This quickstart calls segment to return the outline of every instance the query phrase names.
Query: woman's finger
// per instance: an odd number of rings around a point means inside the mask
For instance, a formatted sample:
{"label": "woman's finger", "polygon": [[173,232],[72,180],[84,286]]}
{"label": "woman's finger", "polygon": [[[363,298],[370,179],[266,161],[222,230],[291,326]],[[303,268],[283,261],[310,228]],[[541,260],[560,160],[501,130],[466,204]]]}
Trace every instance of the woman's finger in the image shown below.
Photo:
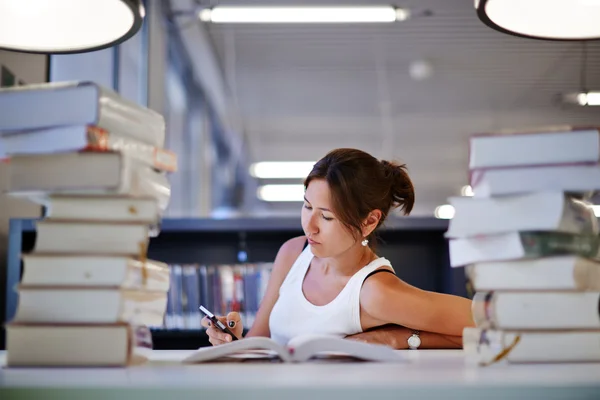
{"label": "woman's finger", "polygon": [[224,343],[229,342],[231,341],[231,337],[230,335],[225,333],[214,327],[209,327],[206,332],[209,337],[209,341],[211,339]]}
{"label": "woman's finger", "polygon": [[209,343],[211,343],[211,345],[216,346],[224,344],[224,342],[211,338],[209,339]]}
{"label": "woman's finger", "polygon": [[229,342],[226,342],[217,338],[213,337],[209,337],[209,341],[213,346],[222,345]]}
{"label": "woman's finger", "polygon": [[243,325],[242,323],[240,314],[237,312],[230,312],[227,316],[227,321],[226,323],[228,327],[236,336],[236,337],[241,338],[243,333]]}
{"label": "woman's finger", "polygon": [[206,328],[210,327],[211,325],[211,323],[207,316],[203,317],[201,321],[201,325]]}
{"label": "woman's finger", "polygon": [[227,324],[230,328],[234,328],[236,325],[240,325],[241,323],[241,317],[239,313],[237,312],[229,312],[226,318]]}

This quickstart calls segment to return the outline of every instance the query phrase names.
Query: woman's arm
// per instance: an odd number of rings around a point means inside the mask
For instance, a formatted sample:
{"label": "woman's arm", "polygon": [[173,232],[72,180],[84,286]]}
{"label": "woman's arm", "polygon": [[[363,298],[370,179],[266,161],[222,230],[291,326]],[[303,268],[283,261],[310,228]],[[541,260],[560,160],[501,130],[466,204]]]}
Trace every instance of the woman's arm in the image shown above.
{"label": "woman's arm", "polygon": [[462,337],[463,327],[474,326],[471,310],[471,300],[462,297],[421,290],[404,282],[394,275],[385,273],[380,273],[372,276],[364,282],[360,297],[361,313],[361,321],[364,330],[377,326],[388,324],[394,324],[425,332],[437,333],[442,335]]}
{"label": "woman's arm", "polygon": [[[408,349],[408,338],[412,335],[413,330],[401,326],[389,324],[384,326],[374,328],[364,332],[345,337],[348,339],[369,343],[382,344],[390,346],[395,349]],[[421,344],[419,348],[426,349],[458,349],[462,348],[462,336],[452,336],[429,332],[420,332]]]}
{"label": "woman's arm", "polygon": [[281,246],[275,259],[270,278],[254,322],[246,337],[257,336],[263,336],[270,337],[269,320],[270,314],[279,296],[279,290],[284,280],[295,261],[301,253],[306,240],[305,235],[288,240]]}

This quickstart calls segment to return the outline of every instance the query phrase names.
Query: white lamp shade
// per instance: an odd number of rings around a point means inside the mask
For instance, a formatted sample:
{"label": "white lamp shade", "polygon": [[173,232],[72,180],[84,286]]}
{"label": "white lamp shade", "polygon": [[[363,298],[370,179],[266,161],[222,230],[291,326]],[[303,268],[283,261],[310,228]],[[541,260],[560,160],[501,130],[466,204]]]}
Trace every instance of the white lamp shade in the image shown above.
{"label": "white lamp shade", "polygon": [[507,34],[535,39],[554,40],[587,40],[600,39],[600,0],[475,0],[475,5],[478,17],[487,25],[494,29]]}
{"label": "white lamp shade", "polygon": [[116,45],[133,36],[141,27],[144,15],[144,10],[141,0],[1,0],[0,5],[0,49],[34,53],[76,53],[97,50]]}

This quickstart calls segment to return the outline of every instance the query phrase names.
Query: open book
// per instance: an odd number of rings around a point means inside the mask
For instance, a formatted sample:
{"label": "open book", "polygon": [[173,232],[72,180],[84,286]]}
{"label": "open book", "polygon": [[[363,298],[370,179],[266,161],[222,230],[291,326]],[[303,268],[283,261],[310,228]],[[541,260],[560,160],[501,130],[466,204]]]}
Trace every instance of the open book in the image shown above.
{"label": "open book", "polygon": [[221,362],[230,361],[247,361],[274,360],[284,362],[304,362],[316,360],[341,361],[366,361],[389,362],[402,362],[407,360],[400,353],[385,345],[370,344],[333,336],[319,335],[303,335],[292,339],[285,346],[267,337],[251,337],[217,346],[200,348],[184,359],[183,363]]}

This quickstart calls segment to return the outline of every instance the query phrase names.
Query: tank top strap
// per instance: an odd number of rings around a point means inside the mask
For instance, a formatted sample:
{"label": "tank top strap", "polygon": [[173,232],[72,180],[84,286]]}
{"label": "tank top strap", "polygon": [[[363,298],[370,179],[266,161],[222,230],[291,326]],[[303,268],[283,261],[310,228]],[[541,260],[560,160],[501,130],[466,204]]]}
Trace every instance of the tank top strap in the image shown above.
{"label": "tank top strap", "polygon": [[386,269],[391,271],[395,273],[390,261],[383,257],[379,257],[370,263],[365,266],[354,275],[350,280],[354,281],[353,284],[357,284],[362,288],[362,284],[367,277],[375,271],[379,269]]}
{"label": "tank top strap", "polygon": [[351,313],[350,317],[354,328],[357,332],[362,332],[362,327],[360,319],[360,294],[364,281],[370,274],[379,269],[385,269],[395,272],[389,260],[381,257],[368,264],[356,273],[353,276],[348,283],[348,302],[351,308],[350,313]]}

